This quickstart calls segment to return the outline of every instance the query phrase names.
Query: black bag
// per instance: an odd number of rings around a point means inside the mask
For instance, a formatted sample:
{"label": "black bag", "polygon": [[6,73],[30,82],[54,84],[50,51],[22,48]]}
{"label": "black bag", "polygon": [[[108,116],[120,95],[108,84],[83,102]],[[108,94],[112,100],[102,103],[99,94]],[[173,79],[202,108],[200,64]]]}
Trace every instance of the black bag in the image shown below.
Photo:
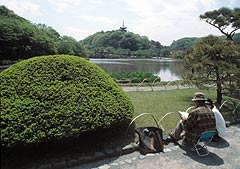
{"label": "black bag", "polygon": [[163,140],[162,129],[155,127],[140,127],[136,129],[136,133],[138,134],[139,138],[138,150],[139,150],[141,154],[153,153],[162,152],[164,147],[163,144]]}

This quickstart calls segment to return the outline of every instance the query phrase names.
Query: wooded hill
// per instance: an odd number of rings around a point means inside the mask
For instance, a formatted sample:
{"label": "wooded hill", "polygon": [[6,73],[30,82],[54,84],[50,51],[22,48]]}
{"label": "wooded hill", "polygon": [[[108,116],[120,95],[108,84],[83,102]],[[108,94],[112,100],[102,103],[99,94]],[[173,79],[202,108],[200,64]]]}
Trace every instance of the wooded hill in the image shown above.
{"label": "wooded hill", "polygon": [[159,42],[151,40],[148,39],[148,37],[139,35],[134,33],[119,29],[119,30],[108,31],[104,32],[105,31],[98,32],[93,35],[92,35],[81,41],[82,44],[90,51],[91,51],[91,56],[98,58],[98,57],[103,58],[129,57],[163,57],[170,54],[169,52],[165,54],[167,47],[162,46]]}
{"label": "wooded hill", "polygon": [[[81,41],[82,44],[91,52],[91,56],[95,58],[101,58],[134,57],[141,58],[164,57],[168,57],[181,58],[183,51],[194,46],[198,43],[201,38],[193,37],[187,37],[179,39],[175,41],[169,46],[164,46],[160,43],[156,41],[150,40],[145,36],[141,36],[137,34],[131,32],[127,32],[119,30],[111,31],[103,32],[105,31],[98,32],[92,35]],[[240,33],[238,33],[233,36],[234,41],[240,44]],[[225,35],[220,37],[225,38]]]}
{"label": "wooded hill", "polygon": [[15,14],[15,13],[4,6],[0,6],[0,54],[1,62],[4,60],[16,60],[29,58],[33,56],[47,55],[54,54],[67,54],[81,56],[86,57],[87,55],[84,47],[78,42],[73,38],[69,36],[61,36],[57,31],[50,27],[44,24],[34,24],[27,20]]}

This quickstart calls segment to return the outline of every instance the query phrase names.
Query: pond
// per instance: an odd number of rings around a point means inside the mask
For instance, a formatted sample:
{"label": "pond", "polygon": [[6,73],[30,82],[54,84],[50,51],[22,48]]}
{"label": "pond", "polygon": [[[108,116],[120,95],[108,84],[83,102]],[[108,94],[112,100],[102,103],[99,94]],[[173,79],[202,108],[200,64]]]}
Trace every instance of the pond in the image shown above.
{"label": "pond", "polygon": [[182,61],[169,59],[90,59],[90,63],[91,62],[99,66],[107,72],[109,73],[118,72],[150,72],[157,76],[161,78],[161,81],[171,81],[178,80],[182,79],[182,75],[184,74],[184,69]]}

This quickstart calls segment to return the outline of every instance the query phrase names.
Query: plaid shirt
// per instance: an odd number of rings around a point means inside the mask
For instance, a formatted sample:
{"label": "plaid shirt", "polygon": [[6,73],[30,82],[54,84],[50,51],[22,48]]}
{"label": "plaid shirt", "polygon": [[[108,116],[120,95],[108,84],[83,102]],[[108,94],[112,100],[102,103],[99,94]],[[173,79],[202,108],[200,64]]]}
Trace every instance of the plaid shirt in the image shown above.
{"label": "plaid shirt", "polygon": [[214,115],[209,108],[208,108],[204,106],[200,106],[193,110],[189,115],[187,119],[183,122],[183,126],[185,133],[183,137],[183,141],[182,144],[185,145],[192,145],[196,142],[200,135],[200,134],[204,132],[213,130],[214,132],[216,129],[216,124]]}

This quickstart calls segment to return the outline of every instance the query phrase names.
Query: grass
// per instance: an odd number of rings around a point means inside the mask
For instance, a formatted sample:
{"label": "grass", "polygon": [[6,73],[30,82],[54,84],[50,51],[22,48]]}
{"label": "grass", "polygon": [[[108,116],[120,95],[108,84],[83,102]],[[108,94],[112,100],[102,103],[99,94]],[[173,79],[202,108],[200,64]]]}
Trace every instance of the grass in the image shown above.
{"label": "grass", "polygon": [[[195,92],[200,91],[205,93],[207,98],[208,97],[214,100],[215,100],[216,95],[216,91],[214,90],[209,90],[189,89],[183,89],[179,90],[167,90],[155,92],[129,92],[127,93],[130,97],[133,102],[135,108],[135,112],[134,117],[135,117],[140,114],[145,113],[151,113],[157,120],[158,121],[167,113],[172,112],[185,111],[188,107],[193,106],[194,106],[194,104],[191,100]],[[176,112],[165,117],[161,122],[161,124],[165,130],[165,134],[167,134],[169,130],[175,127],[177,123],[180,119]],[[135,123],[136,127],[149,126],[156,126],[156,124],[151,116],[145,115],[147,116],[142,116],[135,120]]]}

